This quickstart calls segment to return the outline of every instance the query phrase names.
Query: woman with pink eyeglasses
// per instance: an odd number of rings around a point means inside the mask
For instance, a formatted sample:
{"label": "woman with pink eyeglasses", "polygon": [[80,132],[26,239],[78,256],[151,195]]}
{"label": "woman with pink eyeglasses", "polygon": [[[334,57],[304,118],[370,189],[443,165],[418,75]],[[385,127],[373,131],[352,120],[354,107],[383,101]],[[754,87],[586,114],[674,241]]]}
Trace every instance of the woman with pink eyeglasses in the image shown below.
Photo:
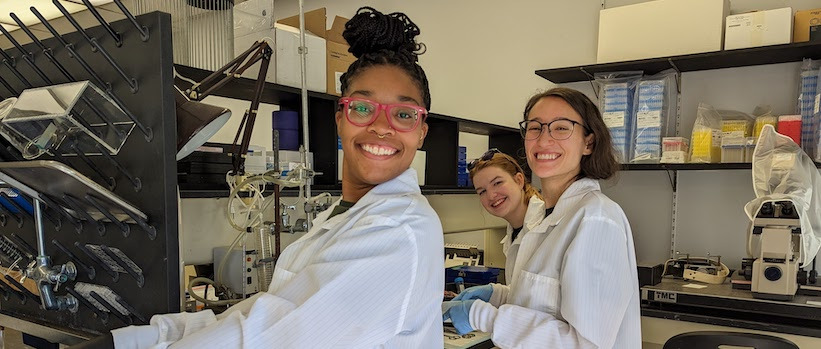
{"label": "woman with pink eyeglasses", "polygon": [[332,208],[318,215],[311,230],[284,250],[278,259],[269,289],[235,305],[216,317],[211,311],[153,316],[148,326],[135,326],[113,331],[113,340],[117,348],[179,347],[186,348],[443,348],[441,304],[444,283],[443,236],[440,220],[419,190],[416,173],[410,166],[417,149],[421,147],[428,129],[425,119],[431,102],[427,78],[416,57],[422,46],[414,41],[420,30],[402,13],[383,14],[365,6],[349,21],[343,34],[357,59],[341,77],[342,93],[335,121],[344,152],[342,167],[342,197]]}

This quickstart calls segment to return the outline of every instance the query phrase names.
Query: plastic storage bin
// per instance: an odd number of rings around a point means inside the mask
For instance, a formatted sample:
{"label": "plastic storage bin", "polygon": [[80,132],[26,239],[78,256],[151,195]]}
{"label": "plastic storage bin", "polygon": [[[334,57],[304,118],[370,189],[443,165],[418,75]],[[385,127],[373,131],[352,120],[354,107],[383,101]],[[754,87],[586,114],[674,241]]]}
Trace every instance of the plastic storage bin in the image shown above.
{"label": "plastic storage bin", "polygon": [[731,138],[723,138],[721,148],[721,163],[741,163],[745,162],[746,142],[746,138],[729,137]]}
{"label": "plastic storage bin", "polygon": [[75,155],[80,152],[86,155],[100,155],[102,150],[116,156],[135,125],[119,106],[99,89],[87,81],[48,86],[24,90],[2,121],[4,125],[25,140],[26,146],[21,150],[24,154],[29,153],[32,146],[42,151],[51,151],[64,155]]}
{"label": "plastic storage bin", "polygon": [[682,137],[664,137],[662,140],[662,145],[663,149],[661,161],[663,163],[687,163],[689,159],[689,139]]}

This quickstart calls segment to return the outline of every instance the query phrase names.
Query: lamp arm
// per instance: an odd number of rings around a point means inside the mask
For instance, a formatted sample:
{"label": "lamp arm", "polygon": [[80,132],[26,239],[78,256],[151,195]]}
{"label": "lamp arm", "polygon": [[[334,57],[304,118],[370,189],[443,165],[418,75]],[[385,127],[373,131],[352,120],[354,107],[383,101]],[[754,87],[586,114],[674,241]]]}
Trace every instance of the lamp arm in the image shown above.
{"label": "lamp arm", "polygon": [[[262,40],[256,42],[247,50],[201,81],[192,85],[190,89],[186,91],[188,96],[192,100],[199,101],[210,95],[232,79],[240,77],[243,72],[258,61],[267,56],[269,60],[272,50],[266,41]],[[252,53],[252,58],[246,64],[241,65]],[[214,82],[218,77],[223,77],[220,81]],[[204,89],[206,92],[199,92]]]}
{"label": "lamp arm", "polygon": [[[254,55],[254,60],[261,60],[261,63],[250,108],[246,112],[241,123],[234,140],[234,150],[232,154],[233,162],[234,174],[244,174],[244,162],[247,151],[249,147],[255,121],[265,83],[266,78],[272,52],[269,46],[265,44],[258,53]],[[238,146],[237,141],[242,134],[242,141]],[[243,70],[248,67],[246,65]]]}

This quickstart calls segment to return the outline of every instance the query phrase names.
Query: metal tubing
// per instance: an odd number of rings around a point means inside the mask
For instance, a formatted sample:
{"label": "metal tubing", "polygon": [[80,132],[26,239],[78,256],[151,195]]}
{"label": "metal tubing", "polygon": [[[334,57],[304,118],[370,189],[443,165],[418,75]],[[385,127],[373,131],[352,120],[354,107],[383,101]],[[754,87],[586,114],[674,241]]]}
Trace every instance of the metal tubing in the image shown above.
{"label": "metal tubing", "polygon": [[130,275],[136,280],[139,287],[142,288],[144,285],[144,278],[141,272],[138,273],[137,271],[132,269],[129,264],[118,255],[111,250],[108,246],[104,245],[100,245],[101,249],[113,260],[123,268]]}
{"label": "metal tubing", "polygon": [[124,315],[116,308],[94,291],[90,291],[90,296],[105,307],[112,313],[127,325],[134,324],[130,317]]}
{"label": "metal tubing", "polygon": [[[300,65],[301,71],[301,113],[303,125],[303,145],[305,149],[305,154],[310,153],[309,140],[309,118],[307,80],[307,57],[306,36],[304,12],[304,0],[299,0],[299,17],[300,33],[299,37],[300,41],[301,55]],[[310,229],[315,212],[306,212],[307,229]],[[306,181],[305,188],[305,197],[306,202],[311,196],[311,186],[309,181]],[[309,169],[309,162],[306,161],[302,163]]]}
{"label": "metal tubing", "polygon": [[94,262],[101,266],[103,269],[105,271],[111,276],[113,281],[117,282],[119,278],[119,273],[112,269],[105,263],[95,254],[78,241],[73,244],[84,253]]}
{"label": "metal tubing", "polygon": [[90,266],[78,258],[74,253],[69,250],[58,241],[54,238],[51,243],[54,245],[71,259],[74,263],[78,265],[85,270],[88,275],[89,279],[94,279],[96,275],[96,270],[91,266]]}
{"label": "metal tubing", "polygon": [[77,298],[79,302],[92,310],[100,319],[103,323],[107,323],[108,319],[108,313],[104,312],[95,306],[83,296],[78,292],[71,287],[67,285],[66,290],[67,292]]}
{"label": "metal tubing", "polygon": [[36,233],[36,241],[38,252],[38,257],[46,256],[45,247],[45,235],[42,216],[42,211],[41,202],[35,198],[34,203],[34,218]]}
{"label": "metal tubing", "polygon": [[97,20],[108,33],[115,41],[115,45],[118,47],[122,47],[122,39],[121,35],[114,30],[107,21],[103,18],[99,12],[88,0],[82,0],[88,9]]}
{"label": "metal tubing", "polygon": [[123,13],[139,32],[143,43],[149,39],[149,32],[147,27],[139,25],[136,19],[124,5],[120,0],[114,0],[114,1]]}
{"label": "metal tubing", "polygon": [[97,144],[96,146],[99,151],[107,158],[118,171],[122,174],[133,184],[135,191],[140,191],[142,187],[141,184],[141,180],[137,177],[132,176],[127,169],[122,166],[119,162],[104,149],[101,145]]}
{"label": "metal tubing", "polygon": [[86,202],[90,203],[93,206],[120,229],[125,237],[129,237],[128,236],[130,232],[129,226],[120,221],[107,209],[104,206],[99,200],[94,197],[90,195],[86,194],[84,198]]}

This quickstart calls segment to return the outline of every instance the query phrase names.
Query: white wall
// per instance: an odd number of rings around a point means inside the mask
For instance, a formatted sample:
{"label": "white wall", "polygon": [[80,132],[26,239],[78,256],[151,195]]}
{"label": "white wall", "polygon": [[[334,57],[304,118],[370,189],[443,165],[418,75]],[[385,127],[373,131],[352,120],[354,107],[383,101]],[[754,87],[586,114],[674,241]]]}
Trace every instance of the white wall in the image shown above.
{"label": "white wall", "polygon": [[[642,0],[520,1],[501,4],[494,1],[408,1],[382,0],[367,3],[383,12],[401,11],[407,14],[421,29],[420,41],[426,44],[427,52],[419,58],[430,80],[434,112],[515,127],[526,99],[537,90],[552,87],[551,83],[534,75],[534,70],[595,63],[599,10],[642,2]],[[675,239],[671,238],[673,191],[667,172],[622,172],[616,180],[604,184],[604,191],[623,207],[632,224],[639,261],[659,262],[671,255],[672,242],[681,253],[723,255],[722,261],[737,268],[744,253],[744,232],[747,228],[747,221],[741,210],[744,203],[753,198],[749,170],[729,171],[679,172],[676,230]],[[682,78],[681,134],[689,136],[699,101],[703,101],[723,109],[734,109],[749,112],[758,104],[770,104],[776,113],[793,113],[797,98],[797,63],[685,73]],[[731,2],[731,13],[791,6],[795,11],[820,7],[817,0],[737,0]],[[350,18],[362,2],[349,0],[324,1],[306,0],[305,10],[327,7],[329,22],[335,14]],[[296,2],[275,2],[274,14],[277,19],[297,14]],[[589,83],[583,82],[566,85],[584,91],[594,99]],[[469,159],[478,155],[469,148]]]}

